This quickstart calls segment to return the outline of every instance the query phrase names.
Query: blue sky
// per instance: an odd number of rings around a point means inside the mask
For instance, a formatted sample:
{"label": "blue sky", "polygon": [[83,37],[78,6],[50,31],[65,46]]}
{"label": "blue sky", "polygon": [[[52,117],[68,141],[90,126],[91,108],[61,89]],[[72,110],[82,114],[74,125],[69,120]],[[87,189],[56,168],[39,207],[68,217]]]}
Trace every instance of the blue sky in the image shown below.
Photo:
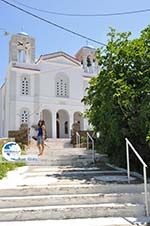
{"label": "blue sky", "polygon": [[[7,5],[0,0],[0,29],[3,28],[11,34],[19,33],[22,29],[31,36],[36,38],[36,59],[42,54],[45,54],[57,51],[63,51],[73,55],[83,46],[87,44],[86,40],[68,33],[39,20],[36,19]],[[150,12],[129,15],[102,17],[70,17],[53,15],[30,10],[24,7],[27,10],[39,15],[44,18],[69,29],[84,35],[101,42],[107,43],[107,34],[109,31],[109,27],[114,27],[119,32],[128,31],[132,31],[132,37],[134,38],[139,36],[141,30],[145,28],[150,22]],[[124,1],[118,0],[51,0],[17,0],[22,3],[34,7],[51,11],[67,13],[89,14],[122,12],[138,10],[150,8],[150,0],[128,0]],[[5,77],[8,60],[8,47],[10,36],[3,36],[3,30],[0,30],[0,86],[3,82]],[[96,43],[88,42],[95,47],[100,47]],[[14,0],[8,0],[8,2],[18,5]]]}

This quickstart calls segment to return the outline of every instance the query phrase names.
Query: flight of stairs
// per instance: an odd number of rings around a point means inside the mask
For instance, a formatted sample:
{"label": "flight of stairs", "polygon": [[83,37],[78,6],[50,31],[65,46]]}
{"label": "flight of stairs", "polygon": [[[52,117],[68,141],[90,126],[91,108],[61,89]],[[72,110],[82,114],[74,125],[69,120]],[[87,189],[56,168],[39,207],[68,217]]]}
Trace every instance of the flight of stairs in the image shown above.
{"label": "flight of stairs", "polygon": [[[97,161],[102,162],[98,167],[93,165],[91,152],[84,149],[74,149],[67,143],[65,149],[63,146],[66,141],[59,141],[58,147],[54,141],[47,141],[47,145],[45,149],[45,155],[41,157],[38,162],[29,163],[26,171],[16,175],[16,180],[18,176],[18,180],[15,184],[15,175],[11,185],[2,187],[0,190],[0,221],[15,221],[38,220],[54,220],[88,218],[96,219],[97,218],[111,217],[120,218],[133,217],[137,218],[145,216],[144,195],[144,186],[139,179],[132,176],[132,184],[128,185],[126,175],[123,171],[114,169],[109,166],[105,163],[106,156],[96,154]],[[37,153],[37,148],[33,146],[29,151],[33,154]],[[149,207],[150,205],[150,185],[148,185]]]}

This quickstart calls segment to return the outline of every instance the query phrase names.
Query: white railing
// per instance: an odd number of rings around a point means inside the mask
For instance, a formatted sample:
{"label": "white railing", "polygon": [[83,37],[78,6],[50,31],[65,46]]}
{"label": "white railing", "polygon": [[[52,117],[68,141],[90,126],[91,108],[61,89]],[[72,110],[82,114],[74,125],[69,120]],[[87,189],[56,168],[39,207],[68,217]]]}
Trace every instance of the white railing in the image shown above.
{"label": "white railing", "polygon": [[77,131],[76,133],[76,143],[77,147],[80,147],[80,135]]}
{"label": "white railing", "polygon": [[94,141],[90,134],[87,132],[87,148],[89,151],[89,138],[92,142],[92,146],[93,156],[93,163],[95,163],[95,154],[94,145]]}
{"label": "white railing", "polygon": [[126,142],[126,148],[127,164],[127,169],[128,183],[130,183],[130,169],[129,154],[129,146],[130,146],[132,150],[135,154],[141,163],[142,163],[143,167],[144,184],[145,202],[146,216],[149,216],[148,203],[147,185],[147,181],[146,170],[147,166],[141,157],[135,149],[131,143],[127,138],[125,138]]}

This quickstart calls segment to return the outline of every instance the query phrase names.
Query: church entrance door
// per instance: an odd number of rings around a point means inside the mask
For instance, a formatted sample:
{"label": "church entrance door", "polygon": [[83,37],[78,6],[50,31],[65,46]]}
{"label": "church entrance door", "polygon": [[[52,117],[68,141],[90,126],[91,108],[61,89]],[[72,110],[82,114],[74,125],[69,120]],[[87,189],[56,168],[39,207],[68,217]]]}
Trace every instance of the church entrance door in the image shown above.
{"label": "church entrance door", "polygon": [[59,138],[69,138],[69,115],[67,111],[63,109],[61,109],[57,112],[56,117],[56,137]]}

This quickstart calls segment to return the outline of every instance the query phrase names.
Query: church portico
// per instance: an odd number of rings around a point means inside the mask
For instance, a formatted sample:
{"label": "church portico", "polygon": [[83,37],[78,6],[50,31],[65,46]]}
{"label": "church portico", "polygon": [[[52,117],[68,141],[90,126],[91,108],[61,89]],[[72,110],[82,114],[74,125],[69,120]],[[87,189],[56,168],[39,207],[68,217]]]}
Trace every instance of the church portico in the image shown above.
{"label": "church portico", "polygon": [[81,112],[72,111],[72,110],[61,109],[57,110],[43,109],[41,112],[41,119],[43,119],[45,121],[47,133],[47,137],[50,138],[70,138],[71,136],[72,125],[75,123],[79,123],[81,131],[82,129],[83,131],[84,121]]}
{"label": "church portico", "polygon": [[41,115],[41,120],[42,118],[45,122],[47,134],[48,139],[49,138],[69,138],[69,114],[66,110],[62,109],[55,111],[57,110],[51,110],[43,109],[40,115]]}
{"label": "church portico", "polygon": [[56,138],[69,138],[69,115],[67,111],[63,109],[59,110],[56,114]]}

